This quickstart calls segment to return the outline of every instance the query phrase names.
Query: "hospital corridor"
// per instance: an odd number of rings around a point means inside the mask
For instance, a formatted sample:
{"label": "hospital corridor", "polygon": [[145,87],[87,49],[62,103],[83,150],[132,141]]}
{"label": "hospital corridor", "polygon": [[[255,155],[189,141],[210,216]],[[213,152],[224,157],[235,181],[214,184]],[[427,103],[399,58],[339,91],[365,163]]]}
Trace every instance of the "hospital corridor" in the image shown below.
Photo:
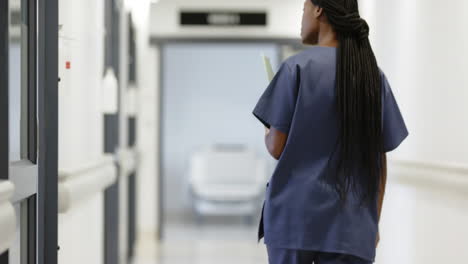
{"label": "hospital corridor", "polygon": [[[402,0],[69,0],[0,0],[0,185],[0,264],[300,264],[275,260],[266,243],[282,244],[284,249],[295,250],[309,239],[323,240],[323,248],[330,246],[330,235],[341,246],[358,250],[369,242],[364,234],[355,240],[360,242],[351,248],[343,239],[361,229],[379,232],[372,262],[345,262],[387,264],[468,264],[468,1]],[[322,200],[320,188],[313,200],[314,193],[300,193],[306,186],[322,186],[298,176],[301,169],[310,165],[292,156],[293,135],[305,135],[298,131],[298,106],[314,107],[300,101],[309,96],[325,96],[318,90],[305,90],[303,73],[294,74],[300,67],[285,67],[320,49],[320,59],[337,56],[333,61],[351,63],[344,57],[349,50],[306,44],[304,15],[313,6],[319,23],[334,23],[328,9],[341,2],[357,2],[360,8],[348,16],[337,11],[340,19],[359,16],[361,35],[368,39],[379,68],[391,86],[390,96],[396,100],[395,106],[408,133],[386,155],[386,185],[381,212],[362,213],[360,221],[345,223],[346,232],[323,230],[303,232],[310,238],[294,240],[287,226],[300,206],[306,212],[327,208],[330,202]],[[315,123],[306,132],[312,136],[334,122],[319,117],[321,109],[307,114]],[[290,134],[277,157],[271,146],[271,133]],[[298,85],[299,93],[291,91],[278,95],[273,86],[286,80]],[[337,228],[338,223],[321,215],[311,222],[299,217],[296,226],[325,223]],[[382,124],[400,121],[397,116],[385,117],[387,102],[378,100],[382,107]],[[363,81],[368,80],[340,71],[335,76]],[[328,143],[319,139],[313,157]],[[367,220],[378,221],[378,231],[374,230]],[[285,186],[299,186],[297,191],[285,192]],[[324,84],[326,77],[317,77],[314,85]],[[305,73],[315,77],[326,70]],[[317,63],[318,59],[303,63],[304,67]],[[383,137],[394,139],[383,127]],[[285,169],[287,175],[278,176],[279,168]],[[315,260],[315,264],[334,264]],[[282,106],[279,101],[294,102]]]}

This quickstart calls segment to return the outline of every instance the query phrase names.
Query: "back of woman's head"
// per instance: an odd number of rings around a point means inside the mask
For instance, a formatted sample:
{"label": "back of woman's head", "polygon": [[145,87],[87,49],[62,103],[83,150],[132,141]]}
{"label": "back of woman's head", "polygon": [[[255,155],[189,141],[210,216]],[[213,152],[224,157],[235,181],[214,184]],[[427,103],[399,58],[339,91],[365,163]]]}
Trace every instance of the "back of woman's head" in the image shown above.
{"label": "back of woman's head", "polygon": [[336,34],[338,42],[337,54],[336,79],[337,113],[339,117],[340,131],[335,154],[337,158],[336,170],[328,176],[328,180],[332,183],[342,200],[346,200],[347,196],[350,191],[358,195],[362,201],[373,201],[378,192],[381,175],[381,156],[383,149],[382,120],[382,96],[381,75],[368,37],[369,33],[369,27],[365,20],[360,17],[357,0],[308,0],[315,6],[321,8],[326,20],[331,26]]}

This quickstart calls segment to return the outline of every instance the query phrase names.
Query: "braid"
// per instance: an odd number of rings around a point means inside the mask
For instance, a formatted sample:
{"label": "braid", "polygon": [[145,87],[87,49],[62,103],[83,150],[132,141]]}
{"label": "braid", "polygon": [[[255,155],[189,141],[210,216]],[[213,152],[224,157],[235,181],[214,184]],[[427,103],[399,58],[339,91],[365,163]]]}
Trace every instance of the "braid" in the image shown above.
{"label": "braid", "polygon": [[310,0],[316,5],[322,7],[329,22],[337,34],[339,43],[337,51],[336,89],[337,101],[337,108],[340,124],[340,131],[338,145],[339,156],[335,173],[331,173],[328,178],[339,195],[341,200],[345,201],[350,191],[358,195],[362,202],[370,202],[377,196],[381,175],[380,156],[383,150],[382,121],[382,102],[381,79],[376,59],[369,41],[369,27],[366,21],[360,17],[357,0]]}

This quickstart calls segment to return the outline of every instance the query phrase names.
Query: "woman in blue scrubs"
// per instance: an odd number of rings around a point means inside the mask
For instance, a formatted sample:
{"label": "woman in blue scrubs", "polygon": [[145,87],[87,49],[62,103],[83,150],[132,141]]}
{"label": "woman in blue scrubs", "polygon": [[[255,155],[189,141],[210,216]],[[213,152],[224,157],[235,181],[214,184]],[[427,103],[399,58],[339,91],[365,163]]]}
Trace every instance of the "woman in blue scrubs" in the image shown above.
{"label": "woman in blue scrubs", "polygon": [[301,35],[303,43],[316,45],[282,63],[279,70],[254,108],[253,113],[266,127],[265,143],[270,154],[279,161],[268,184],[259,229],[259,240],[263,237],[267,248],[270,264],[356,264],[374,262],[376,246],[379,239],[378,226],[386,182],[386,153],[395,149],[409,135],[386,76],[379,69],[368,38],[369,26],[359,15],[357,0],[305,0]]}

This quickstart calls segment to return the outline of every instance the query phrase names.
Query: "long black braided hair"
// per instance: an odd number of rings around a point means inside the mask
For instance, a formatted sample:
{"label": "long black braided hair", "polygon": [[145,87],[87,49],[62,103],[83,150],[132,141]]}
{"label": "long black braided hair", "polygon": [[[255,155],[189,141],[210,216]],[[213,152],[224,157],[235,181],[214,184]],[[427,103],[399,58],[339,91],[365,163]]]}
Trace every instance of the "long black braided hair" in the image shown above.
{"label": "long black braided hair", "polygon": [[342,201],[346,201],[349,192],[356,193],[362,202],[373,202],[378,193],[381,176],[381,155],[383,151],[382,118],[382,104],[381,77],[377,62],[369,41],[369,27],[366,21],[360,17],[357,0],[311,0],[314,5],[321,7],[330,24],[336,33],[338,38],[336,80],[337,107],[340,124],[340,132],[337,147],[338,156],[335,173],[330,173],[328,178],[339,195]]}

